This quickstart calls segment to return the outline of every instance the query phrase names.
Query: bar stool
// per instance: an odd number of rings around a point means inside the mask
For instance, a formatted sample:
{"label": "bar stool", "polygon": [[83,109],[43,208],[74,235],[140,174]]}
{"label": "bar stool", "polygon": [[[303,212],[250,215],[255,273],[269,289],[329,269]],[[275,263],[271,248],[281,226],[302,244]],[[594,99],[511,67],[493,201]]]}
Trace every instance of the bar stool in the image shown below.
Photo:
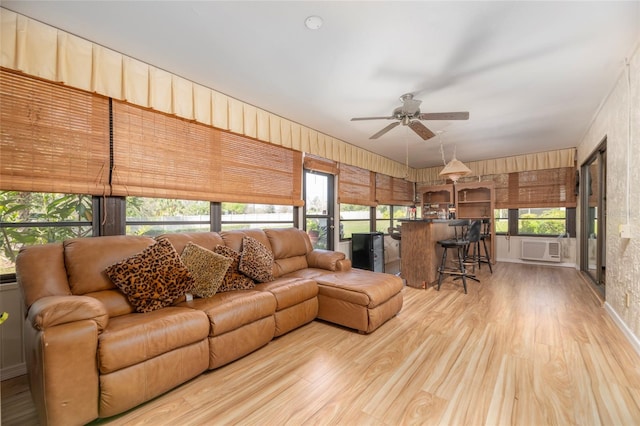
{"label": "bar stool", "polygon": [[[481,269],[481,263],[487,263],[492,274],[492,267],[490,253],[487,247],[486,239],[491,238],[491,219],[487,218],[483,218],[481,221],[482,225],[478,240],[470,243],[469,251],[472,249],[472,253],[467,253],[466,259],[468,262],[477,263],[479,269]],[[482,253],[480,245],[481,241],[484,249],[484,255]]]}
{"label": "bar stool", "polygon": [[[457,277],[454,279],[462,279],[465,294],[467,294],[467,286],[466,279],[468,278],[479,282],[479,279],[472,273],[468,273],[465,261],[465,255],[468,251],[469,245],[471,241],[479,240],[481,221],[455,220],[448,225],[456,227],[455,238],[437,241],[443,249],[443,253],[441,263],[438,269],[438,285],[437,289],[439,292],[444,275],[452,275]],[[457,257],[457,266],[453,267],[447,267],[447,253],[449,249],[455,250]],[[460,230],[460,236],[457,234]]]}

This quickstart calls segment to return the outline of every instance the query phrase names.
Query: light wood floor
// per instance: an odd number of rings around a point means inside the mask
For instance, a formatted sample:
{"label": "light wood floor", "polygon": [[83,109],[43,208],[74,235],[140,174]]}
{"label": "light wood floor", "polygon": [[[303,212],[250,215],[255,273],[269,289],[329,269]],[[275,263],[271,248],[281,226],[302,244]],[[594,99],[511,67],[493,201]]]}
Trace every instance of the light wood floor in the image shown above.
{"label": "light wood floor", "polygon": [[[469,294],[464,296],[460,283],[447,279],[441,291],[404,288],[404,310],[369,336],[317,321],[270,342],[266,347],[223,368],[207,373],[156,399],[118,417],[95,422],[112,424],[195,425],[205,424],[296,425],[303,424],[388,425],[413,424],[480,425],[640,425],[640,359],[579,276],[573,269],[500,263],[491,276],[483,267],[482,284],[469,283]],[[34,424],[34,415],[24,377],[2,383],[2,424]]]}

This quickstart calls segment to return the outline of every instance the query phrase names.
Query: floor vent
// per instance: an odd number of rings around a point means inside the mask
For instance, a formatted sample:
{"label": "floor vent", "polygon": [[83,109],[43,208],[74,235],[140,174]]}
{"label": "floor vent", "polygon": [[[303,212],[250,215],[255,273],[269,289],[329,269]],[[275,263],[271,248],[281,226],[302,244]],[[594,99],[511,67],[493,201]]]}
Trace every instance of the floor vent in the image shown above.
{"label": "floor vent", "polygon": [[551,241],[523,240],[522,241],[521,259],[526,260],[530,260],[554,262],[560,262],[561,260],[560,252],[561,248],[559,242]]}

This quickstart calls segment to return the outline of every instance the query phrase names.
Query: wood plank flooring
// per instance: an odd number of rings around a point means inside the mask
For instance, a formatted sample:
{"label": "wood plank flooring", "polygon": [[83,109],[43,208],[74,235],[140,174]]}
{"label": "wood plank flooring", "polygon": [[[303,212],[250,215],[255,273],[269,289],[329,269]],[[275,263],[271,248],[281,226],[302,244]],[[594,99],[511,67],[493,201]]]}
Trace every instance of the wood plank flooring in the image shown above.
{"label": "wood plank flooring", "polygon": [[[463,294],[461,283],[447,278],[440,291],[404,287],[404,310],[372,334],[365,335],[317,321],[274,340],[262,349],[220,369],[206,373],[172,391],[129,412],[92,424],[131,425],[199,425],[203,424],[282,425],[441,425],[640,425],[640,359],[574,269],[501,263],[495,266],[493,276],[483,267],[480,284],[470,281],[468,295]],[[24,377],[2,382],[2,425],[36,425],[34,412]]]}

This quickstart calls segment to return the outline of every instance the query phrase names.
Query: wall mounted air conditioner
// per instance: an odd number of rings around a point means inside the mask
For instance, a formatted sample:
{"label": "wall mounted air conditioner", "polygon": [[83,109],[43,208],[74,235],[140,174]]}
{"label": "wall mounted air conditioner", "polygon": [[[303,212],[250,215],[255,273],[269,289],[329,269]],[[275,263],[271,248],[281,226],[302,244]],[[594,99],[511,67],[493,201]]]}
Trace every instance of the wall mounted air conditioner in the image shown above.
{"label": "wall mounted air conditioner", "polygon": [[524,240],[522,240],[521,255],[521,259],[526,260],[544,261],[553,262],[561,262],[561,249],[560,242],[554,241]]}

